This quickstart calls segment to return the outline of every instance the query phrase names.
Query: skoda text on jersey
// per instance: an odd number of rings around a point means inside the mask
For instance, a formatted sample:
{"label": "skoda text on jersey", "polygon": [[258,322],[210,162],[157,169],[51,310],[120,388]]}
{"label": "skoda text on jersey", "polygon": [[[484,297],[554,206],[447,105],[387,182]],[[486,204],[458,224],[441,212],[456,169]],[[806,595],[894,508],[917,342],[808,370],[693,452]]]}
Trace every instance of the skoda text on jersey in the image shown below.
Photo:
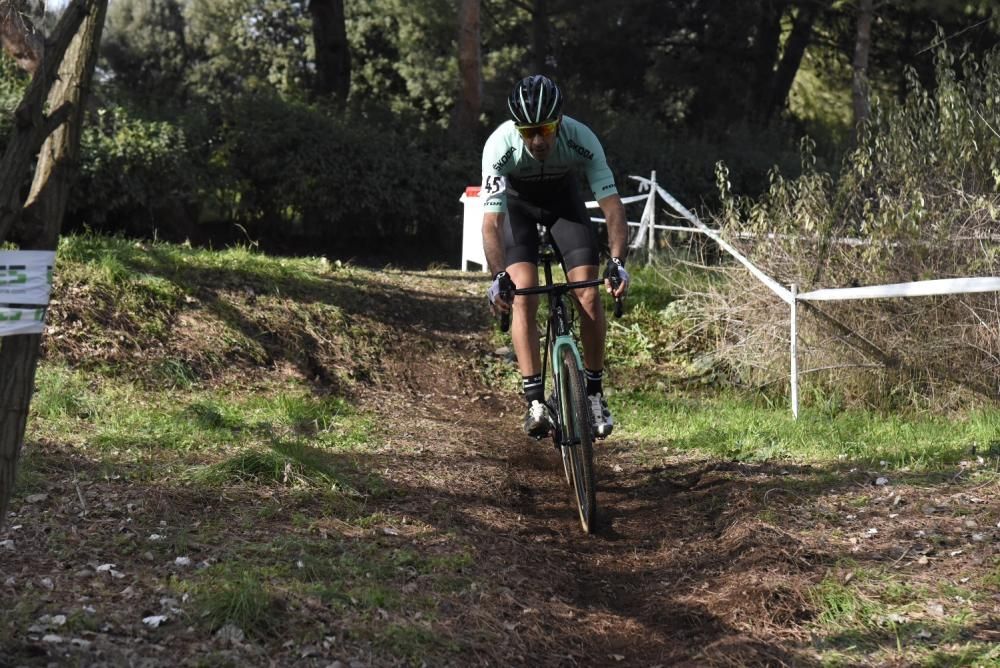
{"label": "skoda text on jersey", "polygon": [[618,193],[613,174],[608,166],[603,148],[592,130],[575,119],[563,115],[553,151],[543,162],[530,154],[513,121],[504,122],[493,132],[485,144],[482,162],[484,203],[484,212],[500,213],[506,211],[507,179],[516,188],[519,182],[537,184],[563,178],[575,168],[582,168],[596,200]]}

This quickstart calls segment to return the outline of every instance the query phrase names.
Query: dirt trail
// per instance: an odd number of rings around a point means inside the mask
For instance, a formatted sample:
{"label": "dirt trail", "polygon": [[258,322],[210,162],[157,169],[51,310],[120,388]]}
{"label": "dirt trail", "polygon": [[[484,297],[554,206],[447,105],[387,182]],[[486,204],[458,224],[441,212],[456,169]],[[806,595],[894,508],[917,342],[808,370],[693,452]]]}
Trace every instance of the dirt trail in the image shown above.
{"label": "dirt trail", "polygon": [[[825,578],[843,576],[844,564],[909,571],[913,582],[937,583],[966,567],[988,563],[989,546],[963,563],[962,549],[952,550],[952,561],[919,559],[928,549],[918,537],[935,530],[949,535],[940,548],[967,546],[971,538],[959,528],[964,517],[979,517],[981,527],[996,525],[997,506],[966,491],[958,476],[937,490],[916,479],[911,486],[898,479],[895,495],[874,495],[870,473],[788,464],[753,464],[708,460],[686,455],[649,456],[659,448],[645,444],[643,453],[620,434],[597,446],[599,525],[595,536],[582,535],[557,456],[549,444],[528,439],[519,431],[521,400],[516,394],[483,387],[469,360],[491,355],[482,323],[450,314],[408,309],[410,337],[401,337],[386,374],[397,382],[382,385],[371,403],[388,417],[391,479],[408,490],[400,510],[425,518],[439,516],[438,527],[459,533],[474,546],[479,581],[492,583],[450,623],[492,632],[480,659],[494,665],[720,666],[819,665],[811,634],[816,607],[807,592]],[[928,503],[941,503],[942,493],[962,508],[929,524],[921,509]],[[891,648],[899,639],[887,630],[874,629],[859,642]],[[997,640],[988,623],[971,627],[963,637],[980,641]],[[419,454],[400,463],[397,446],[404,444]],[[475,296],[458,307],[464,315],[475,311],[479,299]],[[841,527],[842,518],[862,517],[863,526]],[[982,610],[997,612],[996,602],[987,601]],[[443,517],[433,509],[446,503],[449,509]],[[869,504],[871,512],[851,510]]]}
{"label": "dirt trail", "polygon": [[[771,629],[760,639],[739,630],[741,620],[755,626],[769,601],[789,618],[802,614],[802,602],[795,599],[791,580],[806,561],[794,539],[773,532],[759,531],[738,512],[755,479],[771,474],[751,466],[729,467],[685,458],[646,466],[632,461],[630,442],[617,436],[597,445],[600,521],[596,536],[582,534],[559,460],[549,441],[534,442],[520,432],[521,399],[513,392],[495,392],[483,386],[470,361],[490,353],[482,326],[459,327],[439,313],[410,310],[409,335],[398,338],[384,382],[368,399],[384,416],[389,430],[387,475],[406,491],[405,502],[392,509],[425,519],[435,515],[435,506],[446,503],[450,509],[437,525],[460,533],[474,545],[479,580],[493,583],[454,623],[476,620],[493,626],[498,644],[483,651],[493,661],[523,665],[604,665],[809,664],[808,657],[777,648]],[[754,601],[750,592],[768,587],[768,580],[789,600]],[[729,598],[721,612],[718,601]],[[758,569],[750,580],[748,567]]]}
{"label": "dirt trail", "polygon": [[[452,272],[436,275],[386,272],[384,290],[371,287],[346,318],[366,316],[388,324],[387,352],[357,392],[362,407],[381,416],[378,452],[358,458],[360,469],[377,475],[389,491],[366,500],[365,512],[385,519],[385,525],[361,527],[330,519],[330,536],[388,554],[404,549],[430,555],[471,554],[461,591],[424,591],[421,576],[399,583],[403,595],[437,601],[429,630],[461,650],[425,658],[365,644],[365,630],[379,619],[292,595],[286,617],[317,622],[335,638],[320,648],[304,648],[278,637],[263,643],[226,643],[196,625],[151,632],[139,621],[172,601],[185,572],[156,565],[174,553],[147,551],[147,537],[154,532],[192,535],[183,548],[197,560],[223,564],[235,545],[295,545],[321,532],[331,509],[277,490],[221,494],[106,475],[99,465],[57,444],[34,444],[45,452],[49,493],[42,501],[20,503],[2,540],[17,542],[4,553],[3,596],[24,608],[0,637],[0,665],[201,665],[203,655],[233,665],[294,666],[471,665],[498,666],[818,666],[814,635],[816,606],[807,593],[825,578],[847,583],[855,571],[891,570],[919,587],[956,579],[958,573],[986,573],[998,551],[996,485],[976,490],[957,476],[939,483],[900,475],[887,495],[874,489],[868,472],[778,463],[754,464],[709,460],[682,454],[669,442],[636,444],[619,433],[597,447],[599,528],[593,537],[582,534],[558,458],[548,442],[535,442],[520,433],[521,400],[512,390],[486,386],[476,365],[495,359],[482,310],[482,281]],[[103,616],[78,647],[46,642],[37,619],[42,612],[83,607]],[[848,642],[891,651],[900,639],[888,626],[876,624]],[[960,630],[962,641],[996,642],[996,625],[977,621]],[[975,601],[977,620],[997,618],[998,600],[987,597]],[[95,582],[94,566],[113,560],[121,579]],[[210,538],[198,538],[199,522],[224,518]],[[931,643],[950,632],[943,621],[929,621]]]}

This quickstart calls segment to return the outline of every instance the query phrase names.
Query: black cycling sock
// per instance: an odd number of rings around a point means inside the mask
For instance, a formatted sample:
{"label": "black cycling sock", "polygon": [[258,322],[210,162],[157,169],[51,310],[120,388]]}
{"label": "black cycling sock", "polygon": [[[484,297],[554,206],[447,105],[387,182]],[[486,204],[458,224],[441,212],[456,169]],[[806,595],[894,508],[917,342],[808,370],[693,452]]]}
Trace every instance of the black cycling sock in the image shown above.
{"label": "black cycling sock", "polygon": [[522,385],[525,399],[529,405],[535,400],[544,402],[544,389],[541,374],[534,374],[536,375],[522,377]]}
{"label": "black cycling sock", "polygon": [[597,371],[592,371],[589,369],[585,369],[586,389],[588,395],[594,395],[599,393],[603,393],[603,370]]}

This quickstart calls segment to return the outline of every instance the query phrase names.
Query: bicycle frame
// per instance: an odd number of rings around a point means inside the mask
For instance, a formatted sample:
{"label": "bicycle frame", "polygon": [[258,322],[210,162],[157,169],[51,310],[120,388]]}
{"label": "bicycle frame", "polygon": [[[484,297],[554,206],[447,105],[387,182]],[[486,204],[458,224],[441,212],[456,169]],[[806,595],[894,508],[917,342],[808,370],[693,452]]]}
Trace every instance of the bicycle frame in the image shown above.
{"label": "bicycle frame", "polygon": [[[584,368],[583,360],[572,332],[572,320],[566,304],[565,295],[575,289],[600,286],[604,283],[603,279],[597,279],[559,284],[554,283],[552,273],[552,264],[555,259],[555,252],[549,232],[546,230],[541,241],[539,259],[543,267],[545,285],[515,290],[516,295],[547,294],[549,315],[547,320],[546,335],[541,375],[543,386],[549,365],[553,365],[553,376],[556,390],[555,395],[562,400],[563,393],[558,391],[568,380],[562,377],[562,365],[555,365],[555,360],[561,359],[563,350],[568,348],[576,358],[580,370]],[[559,433],[560,445],[571,445],[579,441],[579,436]],[[562,414],[571,409],[567,406],[560,406]]]}

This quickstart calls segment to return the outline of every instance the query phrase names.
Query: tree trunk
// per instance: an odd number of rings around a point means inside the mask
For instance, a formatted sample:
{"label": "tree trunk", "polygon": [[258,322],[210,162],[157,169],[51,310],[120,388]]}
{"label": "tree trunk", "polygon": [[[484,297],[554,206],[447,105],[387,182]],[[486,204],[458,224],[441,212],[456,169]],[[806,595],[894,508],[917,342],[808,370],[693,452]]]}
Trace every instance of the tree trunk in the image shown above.
{"label": "tree trunk", "polygon": [[480,23],[480,0],[461,0],[458,18],[459,27],[458,34],[458,55],[460,79],[460,91],[453,114],[453,126],[459,133],[472,134],[476,130],[482,105],[482,95]]}
{"label": "tree trunk", "polygon": [[0,0],[0,45],[15,61],[21,68],[34,75],[40,65],[44,55],[44,40],[41,34],[33,25],[27,15],[25,3],[12,0]]}
{"label": "tree trunk", "polygon": [[78,1],[68,5],[53,32],[49,50],[14,113],[15,121],[13,130],[0,163],[0,242],[6,241],[13,226],[20,220],[22,212],[22,188],[25,175],[35,159],[42,144],[55,128],[65,120],[69,111],[66,106],[52,107],[53,111],[46,116],[44,112],[46,94],[55,79],[66,50],[87,14],[87,4]]}
{"label": "tree trunk", "polygon": [[857,36],[853,61],[852,97],[854,115],[854,122],[855,144],[860,126],[867,121],[870,115],[870,94],[868,76],[868,63],[871,44],[871,32],[873,20],[873,0],[860,0],[857,30]]}
{"label": "tree trunk", "polygon": [[788,3],[777,0],[765,0],[761,5],[752,54],[752,61],[754,72],[750,94],[752,107],[751,111],[757,120],[765,118],[771,113],[769,108],[775,73],[775,65],[781,52],[781,36],[783,19]]}
{"label": "tree trunk", "polygon": [[[58,81],[52,86],[48,96],[48,108],[68,110],[62,115],[67,119],[48,136],[40,152],[32,186],[25,208],[25,219],[35,234],[24,240],[22,247],[36,249],[54,249],[57,243],[74,168],[78,160],[80,136],[86,101],[96,61],[108,0],[74,0],[65,11],[55,32],[58,52],[65,53],[58,70]],[[5,338],[0,345],[0,369],[4,370],[0,384],[0,525],[2,525],[13,489],[17,462],[22,446],[39,353],[41,335],[23,335]],[[5,181],[14,179],[14,175],[3,172],[0,177]],[[72,24],[79,26],[79,30],[65,31]],[[29,141],[34,136],[22,137],[21,141]]]}
{"label": "tree trunk", "polygon": [[800,66],[806,50],[812,38],[813,28],[819,9],[816,4],[810,3],[800,7],[795,19],[792,30],[786,42],[783,54],[776,71],[770,89],[770,95],[765,117],[770,118],[784,108],[793,83]]}
{"label": "tree trunk", "polygon": [[334,96],[341,104],[345,102],[349,94],[351,73],[350,52],[346,32],[346,24],[343,0],[310,0],[309,10],[313,18],[313,31],[316,55],[317,76],[314,90],[319,96]]}
{"label": "tree trunk", "polygon": [[532,13],[533,59],[533,74],[550,74],[552,69],[549,65],[549,18],[546,0],[535,0]]}

